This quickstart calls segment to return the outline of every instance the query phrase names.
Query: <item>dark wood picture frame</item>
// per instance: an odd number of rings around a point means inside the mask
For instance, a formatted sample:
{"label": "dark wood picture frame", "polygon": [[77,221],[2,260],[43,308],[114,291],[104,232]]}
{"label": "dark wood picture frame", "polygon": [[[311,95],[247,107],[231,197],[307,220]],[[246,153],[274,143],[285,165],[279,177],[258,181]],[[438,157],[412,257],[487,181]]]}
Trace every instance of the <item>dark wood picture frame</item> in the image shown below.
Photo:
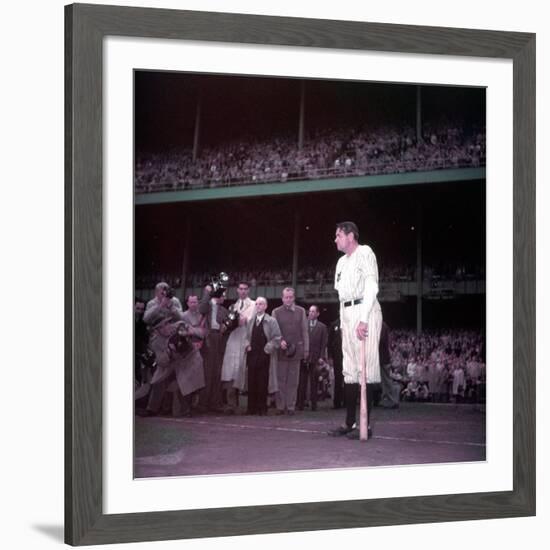
{"label": "dark wood picture frame", "polygon": [[[65,7],[65,263],[65,541],[72,545],[80,545],[266,533],[528,516],[535,514],[535,199],[535,34],[476,30],[155,9],[78,4]],[[513,65],[513,260],[513,490],[509,491],[225,508],[106,515],[103,511],[102,420],[102,268],[103,256],[102,217],[102,107],[103,39],[107,36],[121,36],[263,44],[512,59]]]}

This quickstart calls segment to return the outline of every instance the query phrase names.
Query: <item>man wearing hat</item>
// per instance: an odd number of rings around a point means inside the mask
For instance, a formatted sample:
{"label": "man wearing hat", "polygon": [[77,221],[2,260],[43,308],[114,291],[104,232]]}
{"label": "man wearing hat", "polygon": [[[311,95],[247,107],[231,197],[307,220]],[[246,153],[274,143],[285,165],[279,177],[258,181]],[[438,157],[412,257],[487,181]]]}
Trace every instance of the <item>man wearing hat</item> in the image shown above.
{"label": "man wearing hat", "polygon": [[276,404],[278,414],[288,414],[292,415],[295,413],[300,369],[300,362],[309,356],[309,338],[307,318],[305,309],[295,304],[295,292],[293,288],[287,287],[282,292],[283,305],[273,310],[272,314],[279,325],[282,337],[278,354],[277,372],[278,390]]}
{"label": "man wearing hat", "polygon": [[149,325],[151,333],[150,348],[155,354],[157,367],[151,379],[151,390],[146,409],[139,409],[135,412],[141,416],[153,416],[160,413],[166,393],[173,393],[172,404],[172,414],[177,417],[183,414],[190,415],[191,411],[191,395],[204,386],[204,376],[202,362],[199,352],[193,349],[177,350],[171,344],[173,338],[182,324],[183,315],[181,303],[171,292],[169,285],[164,282],[159,282],[155,288],[155,297],[147,303],[143,319]]}

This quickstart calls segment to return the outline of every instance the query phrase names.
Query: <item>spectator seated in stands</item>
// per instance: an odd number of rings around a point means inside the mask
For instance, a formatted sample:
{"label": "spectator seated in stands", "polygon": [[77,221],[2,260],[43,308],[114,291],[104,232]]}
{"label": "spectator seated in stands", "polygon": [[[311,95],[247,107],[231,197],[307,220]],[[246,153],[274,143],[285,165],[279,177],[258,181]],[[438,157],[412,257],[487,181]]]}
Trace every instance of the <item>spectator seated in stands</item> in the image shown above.
{"label": "spectator seated in stands", "polygon": [[277,136],[268,141],[258,140],[256,136],[243,137],[233,142],[201,149],[200,156],[193,158],[192,150],[172,151],[161,154],[138,152],[135,173],[135,187],[137,193],[263,183],[297,180],[399,173],[450,168],[485,166],[485,132],[484,128],[468,127],[463,121],[455,124],[440,121],[424,125],[422,139],[417,142],[415,133],[411,128],[386,126],[363,128],[328,129],[311,134],[299,148],[295,135]]}

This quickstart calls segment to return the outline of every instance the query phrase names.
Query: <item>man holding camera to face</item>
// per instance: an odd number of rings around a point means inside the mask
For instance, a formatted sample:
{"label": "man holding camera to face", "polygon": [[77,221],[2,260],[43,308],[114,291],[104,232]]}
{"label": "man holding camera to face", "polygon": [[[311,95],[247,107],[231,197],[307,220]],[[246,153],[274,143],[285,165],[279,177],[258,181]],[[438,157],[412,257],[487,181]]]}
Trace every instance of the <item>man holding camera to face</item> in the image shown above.
{"label": "man holding camera to face", "polygon": [[151,380],[151,390],[146,410],[137,411],[142,416],[152,416],[160,413],[166,391],[173,391],[174,395],[172,410],[175,416],[190,413],[190,397],[193,392],[204,386],[204,378],[200,356],[192,348],[175,350],[171,343],[179,330],[183,328],[183,315],[181,303],[173,294],[171,289],[167,283],[161,282],[155,286],[155,297],[147,303],[143,319],[150,329],[150,339],[149,346],[156,356],[156,369]]}
{"label": "man holding camera to face", "polygon": [[223,412],[222,405],[222,383],[221,378],[223,357],[227,341],[225,335],[227,329],[226,321],[230,312],[223,306],[225,289],[221,284],[217,289],[215,284],[206,284],[199,306],[199,312],[205,316],[207,333],[205,341],[204,362],[205,387],[199,398],[199,402],[202,408],[217,413]]}

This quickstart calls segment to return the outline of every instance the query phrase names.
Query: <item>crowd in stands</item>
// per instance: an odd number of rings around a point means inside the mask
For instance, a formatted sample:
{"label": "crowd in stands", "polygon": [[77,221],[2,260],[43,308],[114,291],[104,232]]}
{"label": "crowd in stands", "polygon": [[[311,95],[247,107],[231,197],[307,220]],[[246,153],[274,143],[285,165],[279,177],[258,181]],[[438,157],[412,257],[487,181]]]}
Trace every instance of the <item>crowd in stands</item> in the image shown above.
{"label": "crowd in stands", "polygon": [[484,166],[486,151],[485,128],[468,128],[464,125],[424,125],[422,140],[417,140],[414,128],[377,127],[366,130],[324,130],[306,139],[302,147],[298,147],[296,136],[280,136],[265,142],[248,138],[213,147],[204,147],[194,160],[192,150],[173,151],[162,154],[137,153],[135,180],[136,193],[144,193],[165,190],[175,190],[324,178],[399,173],[439,169]]}
{"label": "crowd in stands", "polygon": [[392,371],[391,376],[396,384],[400,385],[401,400],[443,402],[482,402],[485,398],[485,390],[486,374],[484,337],[480,332],[452,330],[422,333],[419,337],[414,331],[400,330],[392,330],[390,343]]}
{"label": "crowd in stands", "polygon": [[[228,271],[230,286],[235,286],[240,281],[248,281],[251,287],[289,285],[292,281],[292,270],[288,268],[273,269],[265,267],[253,270],[244,270]],[[443,263],[437,266],[424,266],[424,280],[435,282],[442,280],[448,281],[481,280],[485,278],[484,269],[480,266],[460,264]],[[334,266],[308,266],[298,269],[297,280],[298,284],[315,285],[332,285],[334,281]],[[379,279],[381,283],[390,282],[411,282],[415,280],[415,266],[389,264],[380,266]],[[179,288],[181,284],[181,276],[173,273],[156,273],[148,275],[136,275],[136,288],[153,288],[159,280],[165,281],[174,288]],[[188,276],[187,285],[197,288],[201,287],[220,271],[214,270],[208,271],[197,271]]]}

